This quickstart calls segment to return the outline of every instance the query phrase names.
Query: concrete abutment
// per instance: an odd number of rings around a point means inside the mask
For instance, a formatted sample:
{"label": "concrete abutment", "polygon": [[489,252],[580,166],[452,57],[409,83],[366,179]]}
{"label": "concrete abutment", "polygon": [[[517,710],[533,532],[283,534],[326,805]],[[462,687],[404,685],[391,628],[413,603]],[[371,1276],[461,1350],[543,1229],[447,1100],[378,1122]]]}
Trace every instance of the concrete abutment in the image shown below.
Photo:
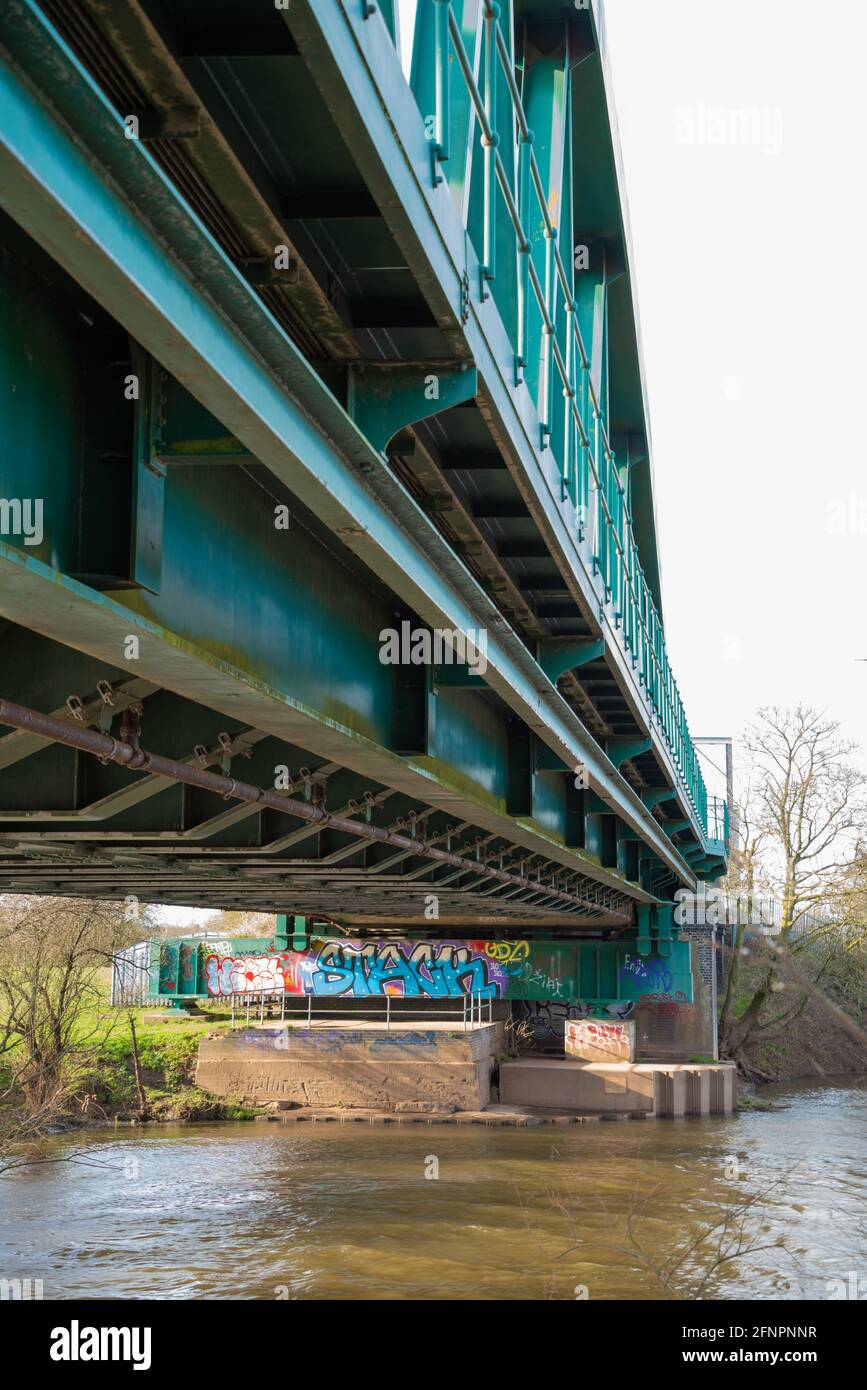
{"label": "concrete abutment", "polygon": [[[254,1025],[205,1038],[199,1047],[197,1085],[217,1095],[239,1097],[256,1104],[275,1102],[296,1106],[375,1110],[386,1113],[413,1110],[448,1113],[484,1111],[495,1099],[502,1105],[577,1114],[668,1118],[731,1114],[737,1106],[735,1066],[731,1063],[609,1062],[538,1056],[507,1058],[504,1024],[495,1022],[459,1029],[432,1019],[423,1026],[382,1027],[378,1024],[340,1021]],[[499,1080],[496,1093],[492,1095],[492,1078]]]}

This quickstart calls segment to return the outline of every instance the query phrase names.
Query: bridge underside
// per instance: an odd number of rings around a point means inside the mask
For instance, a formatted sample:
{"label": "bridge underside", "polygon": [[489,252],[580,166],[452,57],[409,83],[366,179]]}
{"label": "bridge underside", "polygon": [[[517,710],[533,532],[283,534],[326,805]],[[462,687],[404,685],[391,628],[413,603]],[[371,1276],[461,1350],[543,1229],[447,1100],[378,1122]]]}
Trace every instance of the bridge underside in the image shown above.
{"label": "bridge underside", "polygon": [[[70,894],[307,914],[356,925],[393,922],[622,932],[653,916],[679,887],[720,873],[725,853],[686,774],[680,727],[650,708],[651,675],[604,569],[581,551],[574,476],[559,472],[556,416],[540,434],[536,405],[543,324],[530,322],[527,380],[515,381],[515,353],[465,234],[455,238],[456,189],[423,190],[424,122],[395,55],[387,4],[362,21],[349,4],[180,0],[166,13],[138,0],[10,0],[0,21],[0,364],[5,434],[0,470],[0,699],[63,722],[49,733],[0,717],[0,891]],[[620,441],[646,592],[658,602],[658,571],[637,340],[602,75],[592,18],[523,6],[522,82],[537,122],[590,121],[602,155],[576,152],[560,191],[587,211],[568,235],[603,250],[586,322],[612,440]],[[381,634],[408,628],[486,634],[486,670],[448,659],[384,664]],[[74,744],[91,727],[172,762],[174,771],[131,770]],[[222,775],[288,799],[286,811],[189,778],[183,768]],[[570,106],[557,93],[565,54],[575,72]],[[518,270],[501,255],[498,288]]]}
{"label": "bridge underside", "polygon": [[[430,922],[433,893],[442,924],[557,923],[621,929],[632,922],[631,898],[589,859],[585,867],[531,818],[517,820],[505,815],[501,802],[449,783],[436,758],[397,756],[386,746],[332,725],[303,708],[257,696],[259,724],[284,731],[283,738],[228,713],[240,703],[227,692],[222,710],[212,709],[106,663],[7,623],[0,634],[6,698],[53,711],[71,736],[101,722],[123,738],[124,711],[135,710],[142,745],[196,771],[230,769],[233,778],[315,808],[341,824],[356,823],[357,834],[235,799],[152,772],[134,772],[23,728],[0,736],[0,795],[5,808],[0,814],[0,882],[5,890],[175,902],[179,904],[280,911],[290,904],[296,912],[358,925],[392,919],[409,924]],[[449,711],[446,738],[459,731],[460,694],[445,689],[436,706]],[[427,849],[472,861],[468,868],[428,858]],[[372,828],[418,848],[367,839]],[[69,691],[80,706],[79,719],[69,715]],[[398,715],[385,693],[382,717]],[[151,676],[161,669],[156,654],[145,668]]]}

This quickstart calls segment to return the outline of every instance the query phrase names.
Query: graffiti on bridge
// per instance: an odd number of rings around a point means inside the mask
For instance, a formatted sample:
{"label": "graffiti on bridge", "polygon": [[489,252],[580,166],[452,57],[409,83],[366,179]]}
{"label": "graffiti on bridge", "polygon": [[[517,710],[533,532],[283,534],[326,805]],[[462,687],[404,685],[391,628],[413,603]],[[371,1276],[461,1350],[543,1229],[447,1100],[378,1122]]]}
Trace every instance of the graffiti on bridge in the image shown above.
{"label": "graffiti on bridge", "polygon": [[373,994],[389,994],[406,999],[449,999],[470,993],[483,999],[498,999],[502,994],[504,982],[502,968],[486,954],[484,942],[429,941],[407,942],[363,942],[327,941],[320,951],[310,976],[311,992],[316,995],[347,996],[357,999]]}
{"label": "graffiti on bridge", "polygon": [[696,1004],[690,1002],[682,991],[678,991],[672,994],[667,992],[649,993],[642,996],[641,1001],[642,1007],[653,1006],[658,1018],[674,1020],[684,1024],[691,1025],[697,1021],[698,1011]]}
{"label": "graffiti on bridge", "polygon": [[312,949],[301,953],[288,951],[264,956],[208,957],[205,963],[205,985],[210,996],[226,996],[235,993],[282,993],[352,999],[387,995],[400,998],[441,999],[471,995],[484,1000],[505,997],[506,969],[486,952],[486,942],[368,942],[340,940],[316,943]]}
{"label": "graffiti on bridge", "polygon": [[229,996],[233,994],[254,994],[280,992],[292,992],[289,952],[278,955],[230,956],[209,955],[205,962],[205,984],[208,994],[214,996]]}
{"label": "graffiti on bridge", "polygon": [[618,977],[621,983],[639,981],[644,990],[666,993],[672,989],[672,972],[663,959],[645,959],[630,956],[619,968]]}
{"label": "graffiti on bridge", "polygon": [[633,1061],[634,1053],[634,1023],[606,1023],[589,1020],[574,1020],[567,1024],[565,1048],[567,1054],[587,1060]]}
{"label": "graffiti on bridge", "polygon": [[[668,960],[632,957],[613,945],[512,940],[359,939],[315,936],[300,950],[265,939],[210,944],[199,957],[198,989],[209,997],[282,993],[289,995],[357,999],[379,996],[436,1001],[464,997],[513,1001],[516,1026],[523,1020],[537,1043],[552,1038],[561,1045],[566,1020],[589,1017],[616,1022],[632,1017],[637,1002],[643,999],[693,1001],[689,946],[676,942]],[[159,966],[163,989],[175,977],[184,993],[190,993],[189,968],[195,958],[191,955],[178,962],[176,947]]]}
{"label": "graffiti on bridge", "polygon": [[513,1000],[512,1005],[512,1027],[519,1036],[523,1034],[525,1040],[530,1046],[545,1050],[562,1051],[569,1022],[616,1017],[624,1020],[633,1016],[635,1011],[635,1001],[613,1001],[609,1004],[597,1001],[590,1003],[579,1001],[571,1003],[555,1001]]}
{"label": "graffiti on bridge", "polygon": [[486,956],[500,963],[509,975],[520,975],[525,971],[530,953],[530,946],[528,941],[522,940],[515,942],[500,942],[490,941],[485,943],[484,947]]}

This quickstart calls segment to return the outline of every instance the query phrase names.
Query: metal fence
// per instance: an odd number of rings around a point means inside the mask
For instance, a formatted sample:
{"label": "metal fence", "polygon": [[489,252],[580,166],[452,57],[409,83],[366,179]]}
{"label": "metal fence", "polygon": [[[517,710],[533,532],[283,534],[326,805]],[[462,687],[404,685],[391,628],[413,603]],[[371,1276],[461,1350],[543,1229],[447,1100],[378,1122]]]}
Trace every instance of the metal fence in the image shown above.
{"label": "metal fence", "polygon": [[[294,1018],[306,1024],[306,1029],[312,1029],[318,1021],[344,1022],[367,1018],[381,1022],[389,1032],[399,1019],[452,1019],[465,1031],[493,1021],[493,998],[483,999],[481,992],[461,994],[460,1002],[453,998],[449,1001],[457,1006],[449,1009],[441,1001],[434,1001],[423,1008],[406,1008],[402,996],[382,995],[377,1008],[359,1007],[355,1001],[339,1006],[325,1006],[312,995],[302,996],[287,995],[285,991],[233,994],[229,998],[232,1028],[270,1020],[284,1022]],[[399,1009],[393,1008],[393,1004],[400,1004]]]}
{"label": "metal fence", "polygon": [[110,1002],[112,1006],[137,1006],[150,1002],[149,993],[151,946],[150,941],[142,941],[113,955],[112,964]]}

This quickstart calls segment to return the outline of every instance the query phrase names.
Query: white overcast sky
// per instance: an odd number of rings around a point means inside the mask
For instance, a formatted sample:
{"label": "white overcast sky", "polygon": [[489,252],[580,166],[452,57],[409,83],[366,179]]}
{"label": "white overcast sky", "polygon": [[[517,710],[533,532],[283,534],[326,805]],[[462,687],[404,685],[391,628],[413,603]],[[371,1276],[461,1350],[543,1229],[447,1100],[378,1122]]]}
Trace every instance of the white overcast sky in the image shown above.
{"label": "white overcast sky", "polygon": [[[607,28],[631,219],[651,418],[667,639],[692,730],[696,734],[736,733],[760,704],[805,701],[829,710],[853,738],[867,742],[867,649],[867,451],[857,418],[865,398],[867,104],[863,67],[867,43],[867,4],[862,0],[658,0],[606,0]],[[753,113],[759,142],[721,142],[749,124],[738,113]]]}

